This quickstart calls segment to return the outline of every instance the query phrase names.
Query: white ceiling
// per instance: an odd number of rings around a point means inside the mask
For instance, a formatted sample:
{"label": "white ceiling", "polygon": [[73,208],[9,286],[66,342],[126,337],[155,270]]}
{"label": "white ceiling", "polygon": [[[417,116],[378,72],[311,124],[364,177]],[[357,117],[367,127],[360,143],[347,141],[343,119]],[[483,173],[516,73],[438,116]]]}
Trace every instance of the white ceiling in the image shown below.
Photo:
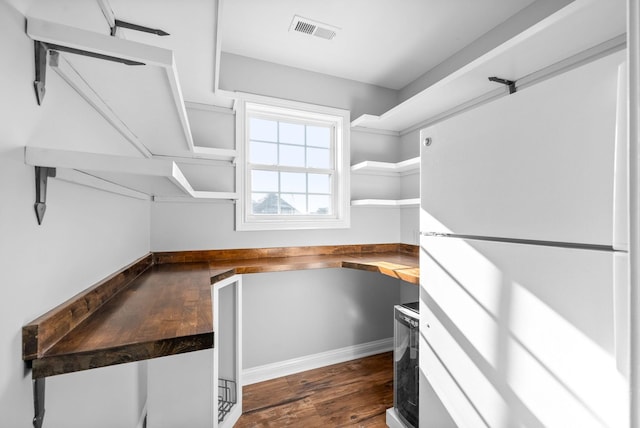
{"label": "white ceiling", "polygon": [[[534,2],[533,0],[283,0],[225,0],[223,4],[221,26],[222,51],[389,88],[399,90],[499,24]],[[336,37],[331,41],[289,30],[294,14],[340,28]]]}
{"label": "white ceiling", "polygon": [[[173,50],[185,100],[207,104],[228,105],[228,101],[215,96],[214,81],[217,42],[221,51],[398,90],[403,88],[484,34],[534,3],[550,3],[546,0],[387,0],[106,0],[113,10],[116,18],[168,31],[171,35],[163,37],[127,30],[122,31],[126,38]],[[9,0],[22,6],[27,15],[107,34],[109,30],[97,0]],[[330,40],[288,31],[294,14],[340,28],[336,37]],[[217,16],[217,3],[221,4],[221,16]]]}
{"label": "white ceiling", "polygon": [[[268,0],[6,0],[27,15],[97,32],[108,34],[109,28],[99,6],[99,1],[108,3],[118,19],[168,31],[171,36],[161,37],[124,29],[123,34],[128,39],[173,50],[184,99],[191,102],[230,107],[233,100],[215,92],[216,53],[225,52],[398,90],[404,89],[400,95],[406,98],[414,95],[474,60],[478,56],[496,47],[570,2],[575,10],[592,9],[593,4],[617,11],[625,2],[621,0]],[[288,30],[295,15],[332,25],[341,29],[332,41]],[[611,19],[608,15],[594,18],[598,28],[606,27]],[[615,18],[616,29],[609,36],[624,32],[624,9],[621,26]],[[520,79],[524,72],[503,74]],[[568,34],[556,40],[582,38]],[[501,26],[488,37],[481,38],[497,26]],[[594,42],[608,40],[603,36]],[[469,50],[462,49],[475,42]],[[585,25],[595,25],[593,19]],[[474,87],[484,88],[473,81]],[[482,83],[488,85],[483,74]],[[463,55],[454,55],[462,50]]]}

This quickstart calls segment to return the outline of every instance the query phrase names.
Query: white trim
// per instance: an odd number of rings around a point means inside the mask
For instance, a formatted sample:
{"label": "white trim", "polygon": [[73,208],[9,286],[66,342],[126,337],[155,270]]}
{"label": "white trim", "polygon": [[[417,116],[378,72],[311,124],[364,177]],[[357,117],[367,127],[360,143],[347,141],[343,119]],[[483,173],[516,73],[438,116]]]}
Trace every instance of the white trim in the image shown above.
{"label": "white trim", "polygon": [[216,148],[200,146],[194,146],[193,150],[194,158],[200,159],[221,160],[230,161],[234,161],[237,155],[237,151],[234,149],[228,149]]}
{"label": "white trim", "polygon": [[229,149],[213,149],[217,151],[217,155],[212,152],[206,157],[194,154],[194,157],[175,156],[153,155],[153,159],[159,159],[170,160],[175,162],[184,164],[205,165],[211,166],[212,165],[234,167],[235,155],[236,154],[235,150]]}
{"label": "white trim", "polygon": [[364,161],[351,166],[351,172],[355,174],[383,175],[396,176],[402,176],[419,172],[420,166],[420,157],[416,157],[399,162],[394,163],[375,161]]}
{"label": "white trim", "polygon": [[220,65],[221,61],[222,45],[222,30],[223,4],[224,0],[217,0],[215,7],[216,11],[215,16],[215,31],[214,35],[215,39],[215,59],[213,81],[212,80],[213,90],[213,94],[220,96],[219,89]]}
{"label": "white trim", "polygon": [[[214,332],[213,365],[213,428],[221,428],[234,425],[242,413],[242,400],[243,372],[241,368],[242,362],[242,342],[243,338],[242,331],[242,275],[235,275],[216,282],[211,285],[211,290]],[[220,289],[228,286],[235,284],[235,301],[236,305],[235,310],[236,335],[235,342],[236,347],[235,352],[235,374],[237,401],[232,410],[220,424],[217,416],[218,402],[219,350],[218,337],[216,331],[219,325],[219,293]]]}
{"label": "white trim", "polygon": [[239,197],[237,193],[231,192],[218,192],[194,191],[194,194],[190,196],[153,196],[153,202],[164,203],[203,203],[226,202],[235,202]]}
{"label": "white trim", "polygon": [[[353,121],[351,127],[351,131],[353,132],[369,134],[386,135],[394,136],[398,137],[402,135],[399,131],[391,130],[386,130],[382,129],[372,128],[361,127],[356,124],[356,126]],[[371,116],[366,114],[362,116]],[[357,120],[361,118],[355,119]]]}
{"label": "white trim", "polygon": [[393,407],[386,409],[386,417],[385,421],[388,428],[406,428],[405,426],[398,415],[396,409]]}
{"label": "white trim", "polygon": [[341,348],[270,364],[249,368],[243,370],[243,385],[247,385],[313,369],[369,356],[393,350],[393,337],[370,342]]}
{"label": "white trim", "polygon": [[390,207],[400,207],[417,206],[421,203],[419,198],[413,198],[411,199],[394,200],[380,199],[372,199],[352,200],[351,203],[352,206],[367,206]]}
{"label": "white trim", "polygon": [[[236,120],[236,147],[238,151],[236,161],[236,182],[240,197],[236,206],[236,231],[275,230],[327,229],[350,228],[350,222],[350,129],[349,124],[350,112],[347,110],[250,94],[238,93]],[[274,114],[291,115],[293,110],[299,112],[303,120],[330,122],[338,129],[334,136],[334,175],[335,179],[332,194],[332,200],[334,212],[332,216],[251,216],[248,210],[252,201],[249,189],[247,161],[247,127],[246,118],[248,109],[253,112]]]}
{"label": "white trim", "polygon": [[197,102],[185,101],[185,107],[189,110],[195,110],[212,112],[229,115],[235,115],[235,110],[231,107],[227,107],[209,104],[206,104]]}

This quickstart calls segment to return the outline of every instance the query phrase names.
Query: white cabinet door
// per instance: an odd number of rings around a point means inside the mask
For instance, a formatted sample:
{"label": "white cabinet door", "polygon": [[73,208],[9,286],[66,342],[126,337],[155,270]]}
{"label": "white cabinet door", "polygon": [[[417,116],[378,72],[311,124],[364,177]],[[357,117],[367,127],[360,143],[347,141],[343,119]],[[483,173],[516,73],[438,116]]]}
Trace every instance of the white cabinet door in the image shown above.
{"label": "white cabinet door", "polygon": [[420,139],[431,138],[431,145],[421,147],[421,230],[434,231],[471,235],[611,245],[613,237],[613,208],[618,66],[624,59],[624,52],[619,52],[471,110],[422,130]]}
{"label": "white cabinet door", "polygon": [[502,243],[439,237],[428,237],[421,240],[420,330],[423,341],[420,345],[420,370],[429,381],[456,423],[462,427],[617,427],[624,427],[627,404],[627,382],[616,366],[616,354],[620,349],[615,341],[616,333],[614,291],[617,277],[617,258],[628,258],[625,253]]}

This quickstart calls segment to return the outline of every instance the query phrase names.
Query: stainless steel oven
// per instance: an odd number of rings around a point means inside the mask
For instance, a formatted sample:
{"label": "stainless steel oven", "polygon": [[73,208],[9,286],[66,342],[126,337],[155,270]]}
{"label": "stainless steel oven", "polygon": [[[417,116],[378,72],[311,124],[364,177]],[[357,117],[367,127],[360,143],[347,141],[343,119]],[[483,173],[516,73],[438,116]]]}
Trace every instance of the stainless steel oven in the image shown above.
{"label": "stainless steel oven", "polygon": [[395,306],[394,315],[395,320],[394,325],[394,408],[402,421],[407,427],[418,428],[419,377],[418,356],[419,328],[419,315],[418,302]]}

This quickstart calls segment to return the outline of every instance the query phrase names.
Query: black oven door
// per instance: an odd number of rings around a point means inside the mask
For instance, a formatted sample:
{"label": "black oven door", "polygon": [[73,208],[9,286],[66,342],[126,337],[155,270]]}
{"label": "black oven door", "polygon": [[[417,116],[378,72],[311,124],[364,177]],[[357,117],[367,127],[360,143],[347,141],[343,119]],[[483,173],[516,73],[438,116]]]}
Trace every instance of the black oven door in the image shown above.
{"label": "black oven door", "polygon": [[419,357],[418,351],[419,327],[418,313],[401,306],[396,306],[394,313],[395,318],[394,337],[394,406],[402,421],[409,427],[418,428],[418,413],[419,369],[418,365]]}

